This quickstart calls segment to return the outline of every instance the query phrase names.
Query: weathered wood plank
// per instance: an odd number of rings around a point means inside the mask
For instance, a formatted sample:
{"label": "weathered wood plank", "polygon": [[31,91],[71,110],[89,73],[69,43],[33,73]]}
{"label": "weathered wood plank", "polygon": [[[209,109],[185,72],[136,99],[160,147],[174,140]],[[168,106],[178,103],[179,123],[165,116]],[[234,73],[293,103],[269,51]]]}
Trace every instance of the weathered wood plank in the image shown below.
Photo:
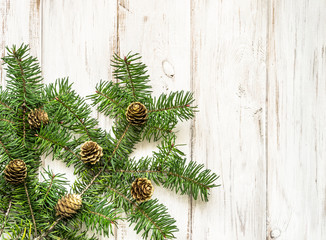
{"label": "weathered wood plank", "polygon": [[265,212],[266,188],[265,139],[265,130],[266,59],[265,55],[267,24],[266,1],[245,0],[241,1],[207,1],[193,0],[191,16],[192,82],[195,95],[200,110],[194,121],[192,158],[221,175],[219,182],[222,186],[212,191],[209,203],[193,202],[193,214],[192,239],[237,239],[242,240],[265,239],[266,217]]}
{"label": "weathered wood plank", "polygon": [[[151,77],[151,83],[153,87],[154,95],[158,96],[161,92],[167,92],[179,90],[190,90],[190,5],[189,1],[168,1],[164,0],[156,1],[127,1],[119,0],[119,25],[118,32],[120,53],[124,55],[131,51],[138,52],[143,56],[143,60],[148,66],[148,72]],[[175,237],[180,240],[189,238],[190,223],[188,217],[190,209],[188,196],[181,196],[161,187],[155,187],[154,197],[167,206],[171,215],[177,220],[177,225],[180,230]],[[184,143],[188,145],[182,149],[190,156],[190,122],[180,125],[177,143]],[[137,239],[141,239],[140,235],[136,235],[132,229],[128,227],[129,223],[124,223],[119,226],[117,238],[122,240]],[[136,156],[145,156],[155,149],[156,143],[149,144],[145,142],[137,146]]]}
{"label": "weathered wood plank", "polygon": [[303,0],[281,1],[272,0],[269,7],[269,53],[268,76],[268,188],[268,239],[325,239],[326,233],[326,203],[325,199],[326,185],[325,169],[326,146],[325,142],[326,130],[325,125],[326,113],[325,109],[326,103],[326,29],[324,25],[326,21],[326,1],[307,1]]}
{"label": "weathered wood plank", "polygon": [[[18,46],[24,43],[30,44],[31,49],[31,53],[41,59],[41,15],[40,0],[1,0],[0,3],[0,51],[1,51],[0,56],[3,57],[5,53],[5,47],[8,46],[10,47],[14,44]],[[0,65],[0,73],[1,85],[5,85],[5,72],[1,63]]]}

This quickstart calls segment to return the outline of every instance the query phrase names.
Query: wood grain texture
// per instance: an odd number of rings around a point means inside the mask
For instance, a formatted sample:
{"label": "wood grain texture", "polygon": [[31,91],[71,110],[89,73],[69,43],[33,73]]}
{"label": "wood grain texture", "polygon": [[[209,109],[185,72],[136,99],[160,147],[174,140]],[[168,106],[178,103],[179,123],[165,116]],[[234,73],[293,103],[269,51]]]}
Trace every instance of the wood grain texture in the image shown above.
{"label": "wood grain texture", "polygon": [[[24,42],[29,43],[31,47],[31,52],[41,60],[41,15],[40,0],[0,0],[0,48],[1,53],[0,56],[3,57],[5,53],[5,47],[10,46],[14,44],[19,45]],[[1,85],[5,85],[5,72],[1,63],[0,65],[0,71]]]}
{"label": "wood grain texture", "polygon": [[192,10],[192,82],[195,95],[200,112],[196,114],[193,131],[193,160],[201,162],[221,175],[221,188],[213,190],[210,200],[207,204],[198,201],[194,202],[192,222],[193,226],[192,239],[227,239],[265,239],[265,206],[266,180],[264,115],[265,111],[266,75],[265,39],[266,33],[266,9],[263,1],[244,0],[246,1],[193,1]]}
{"label": "wood grain texture", "polygon": [[[247,0],[190,0],[159,0],[155,1],[143,0],[96,0],[0,0],[0,38],[1,56],[5,55],[5,46],[14,44],[29,43],[33,55],[37,56],[41,62],[45,84],[68,75],[76,90],[83,96],[92,93],[98,80],[112,80],[111,56],[115,52],[125,56],[129,51],[140,52],[149,70],[155,95],[165,92],[180,90],[193,90],[200,110],[192,122],[179,124],[178,143],[188,144],[183,148],[188,158],[204,164],[221,176],[219,180],[220,188],[213,189],[208,203],[193,200],[187,196],[180,196],[166,189],[155,187],[155,196],[168,207],[170,214],[176,218],[180,232],[176,234],[178,240],[200,240],[204,239],[243,240],[281,239],[288,240],[323,240],[326,235],[326,123],[326,27],[326,2],[321,0],[265,0],[261,1]],[[127,240],[142,239],[125,223],[121,222],[113,237],[117,240]],[[74,180],[72,169],[67,169],[63,163],[46,159],[43,164],[58,172],[65,172],[70,180]],[[145,142],[137,145],[136,157],[150,154],[157,144]],[[101,127],[109,129],[113,122],[94,111],[94,116],[98,117]],[[1,85],[5,85],[5,71],[0,64]]]}
{"label": "wood grain texture", "polygon": [[326,1],[305,1],[271,1],[269,8],[269,48],[268,81],[268,147],[267,151],[268,161],[268,228],[269,232],[268,239],[273,239],[274,235],[279,235],[279,239],[325,239],[326,233],[326,164],[325,160],[326,146],[325,142],[326,130],[325,120],[326,94],[326,29],[323,23],[326,21]]}

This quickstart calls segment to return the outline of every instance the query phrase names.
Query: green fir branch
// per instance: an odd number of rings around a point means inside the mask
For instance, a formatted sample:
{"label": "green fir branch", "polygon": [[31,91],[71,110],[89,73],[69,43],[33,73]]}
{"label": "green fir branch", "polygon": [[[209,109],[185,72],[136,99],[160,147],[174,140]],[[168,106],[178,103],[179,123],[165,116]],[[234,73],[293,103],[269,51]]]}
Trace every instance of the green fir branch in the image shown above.
{"label": "green fir branch", "polygon": [[167,121],[179,119],[180,121],[192,119],[196,110],[196,106],[191,106],[194,101],[193,93],[189,92],[180,91],[178,92],[172,92],[169,94],[162,94],[157,98],[151,99],[149,107],[149,118],[159,118],[159,121]]}
{"label": "green fir branch", "polygon": [[124,117],[125,112],[128,106],[132,100],[127,94],[123,92],[118,83],[102,81],[96,85],[96,94],[90,95],[89,98],[93,101],[92,105],[97,106],[97,110],[112,118],[120,117],[120,118]]}
{"label": "green fir branch", "polygon": [[134,224],[134,230],[138,233],[142,232],[142,237],[146,240],[151,232],[151,239],[172,239],[176,237],[172,234],[178,230],[175,225],[175,220],[168,214],[165,205],[159,204],[157,199],[146,202],[139,204],[132,200],[128,194],[125,189],[118,189],[108,184],[107,188],[112,192],[108,196],[113,201],[120,205],[124,208],[128,218],[127,220],[132,224]]}
{"label": "green fir branch", "polygon": [[123,58],[115,54],[112,61],[112,65],[114,68],[114,77],[119,81],[118,83],[124,91],[128,93],[130,97],[134,99],[134,101],[146,102],[151,93],[151,86],[147,83],[149,83],[149,77],[147,73],[146,65],[140,62],[141,57],[137,54],[133,54],[129,53]]}
{"label": "green fir branch", "polygon": [[[72,89],[72,85],[68,83],[68,79],[59,79],[53,84],[47,85],[45,89],[46,95],[47,104],[43,105],[47,109],[49,109],[49,115],[53,116],[53,121],[62,123],[62,127],[63,126],[71,131],[76,134],[81,134],[80,140],[85,141],[90,140],[98,142],[105,137],[105,132],[97,127],[98,121],[90,116],[92,112],[90,106],[86,103],[85,99],[81,97]],[[54,98],[57,102],[52,102]]]}

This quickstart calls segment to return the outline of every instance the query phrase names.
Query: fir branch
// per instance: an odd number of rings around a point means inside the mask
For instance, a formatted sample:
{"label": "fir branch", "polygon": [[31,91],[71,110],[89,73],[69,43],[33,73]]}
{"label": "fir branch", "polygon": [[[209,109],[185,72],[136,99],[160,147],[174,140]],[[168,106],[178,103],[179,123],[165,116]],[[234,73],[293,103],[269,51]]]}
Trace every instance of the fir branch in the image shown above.
{"label": "fir branch", "polygon": [[114,223],[113,220],[112,220],[108,217],[100,213],[92,211],[89,211],[89,213],[99,216],[102,218],[106,219],[107,220],[111,221],[112,225]]}
{"label": "fir branch", "polygon": [[9,123],[14,124],[14,122],[7,119],[0,119],[0,121],[8,122]]}
{"label": "fir branch", "polygon": [[128,74],[128,78],[131,86],[132,88],[132,93],[134,98],[136,99],[135,90],[132,77],[130,70],[130,66],[129,68],[130,62],[127,61],[127,57],[124,57],[124,61],[126,69]]}
{"label": "fir branch", "polygon": [[[105,131],[98,128],[98,121],[91,117],[92,110],[86,102],[84,98],[80,97],[72,88],[72,84],[69,84],[68,79],[57,79],[55,83],[50,84],[45,87],[45,98],[49,102],[44,106],[49,110],[48,114],[53,116],[52,120],[57,122],[61,122],[62,127],[80,136],[77,140],[83,142],[90,140],[100,143],[106,135]],[[51,99],[55,98],[56,102],[52,103]]]}
{"label": "fir branch", "polygon": [[34,227],[35,236],[37,236],[37,229],[34,215],[33,210],[32,208],[30,199],[26,183],[24,180],[24,186],[28,202],[30,210],[33,223]]}
{"label": "fir branch", "polygon": [[189,177],[175,173],[167,171],[161,170],[126,170],[119,170],[119,172],[132,173],[151,173],[164,174],[177,177],[187,181],[191,182],[204,188],[208,190],[210,189],[210,186],[204,184],[199,181]]}
{"label": "fir branch", "polygon": [[113,225],[117,225],[117,220],[122,220],[121,214],[123,210],[119,208],[114,204],[110,203],[105,197],[97,201],[96,198],[91,197],[90,201],[85,200],[84,210],[76,217],[82,220],[85,224],[87,229],[95,230],[99,234],[104,236],[108,236],[113,235]]}
{"label": "fir branch", "polygon": [[218,187],[213,183],[219,178],[216,174],[207,169],[204,169],[204,164],[198,164],[192,161],[188,164],[186,164],[186,160],[173,157],[164,166],[167,170],[164,169],[160,166],[156,166],[153,164],[157,161],[150,161],[147,159],[142,159],[136,163],[137,162],[132,163],[127,169],[120,169],[119,172],[134,174],[141,174],[145,173],[150,174],[150,178],[157,184],[162,183],[163,187],[175,190],[177,194],[180,191],[182,195],[185,194],[190,194],[196,200],[200,194],[201,200],[208,201],[209,190],[214,187]]}
{"label": "fir branch", "polygon": [[[93,185],[95,181],[105,169],[105,167],[103,167],[93,178],[88,185],[84,188],[80,194],[81,196],[84,195],[87,190]],[[112,153],[108,159],[109,160],[112,158],[119,147],[120,144],[123,138],[125,137],[130,126],[130,124],[128,124],[124,132],[121,136],[116,145]],[[52,225],[46,233],[43,233],[40,239],[41,239],[46,236],[54,229],[55,225],[59,223],[62,219],[63,218],[58,218]]]}
{"label": "fir branch", "polygon": [[162,137],[165,138],[172,134],[173,136],[173,129],[176,125],[177,121],[173,122],[174,121],[166,122],[160,121],[160,119],[152,119],[150,118],[147,123],[144,127],[142,133],[142,138],[143,140],[146,139],[149,141],[153,140],[156,141],[160,140]]}
{"label": "fir branch", "polygon": [[26,114],[26,107],[24,103],[23,108],[23,115],[22,119],[23,125],[23,142],[25,145],[26,133],[26,124],[25,120]]}
{"label": "fir branch", "polygon": [[12,200],[10,199],[7,211],[6,211],[3,225],[0,231],[0,237],[2,236],[4,228],[5,228],[7,221],[7,219],[9,215],[11,208],[12,204]]}
{"label": "fir branch", "polygon": [[157,109],[149,110],[148,113],[157,112],[167,111],[180,108],[186,108],[191,106],[188,104],[187,105],[173,106],[165,108]]}
{"label": "fir branch", "polygon": [[93,178],[90,182],[83,190],[80,194],[81,196],[84,195],[85,192],[92,186],[95,181],[104,170],[105,168],[103,167]]}
{"label": "fir branch", "polygon": [[75,118],[79,121],[81,125],[84,129],[89,139],[92,140],[92,139],[86,126],[85,125],[83,120],[68,106],[62,101],[58,98],[60,97],[56,97],[56,100],[63,106],[71,113],[75,116]]}
{"label": "fir branch", "polygon": [[23,115],[22,119],[23,127],[23,141],[25,144],[26,132],[26,121],[25,123],[26,111],[27,106],[26,99],[26,79],[24,71],[21,63],[22,59],[20,56],[18,56],[14,48],[13,51],[13,55],[19,67],[21,75],[21,77],[23,84],[23,102],[22,106],[23,110]]}
{"label": "fir branch", "polygon": [[60,147],[66,151],[71,153],[72,154],[78,159],[80,159],[80,156],[78,155],[67,146],[59,143],[60,142],[57,142],[51,139],[47,138],[43,136],[39,133],[40,134],[35,134],[35,136],[51,143]]}
{"label": "fir branch", "polygon": [[[128,124],[125,130],[118,141],[112,153],[109,157],[107,162],[109,162],[111,159],[115,154],[115,153],[119,147],[120,144],[123,138],[125,137],[130,126],[130,124]],[[93,178],[90,183],[86,186],[80,194],[81,195],[82,195],[91,187],[94,182],[104,170],[105,168],[104,166]]]}
{"label": "fir branch", "polygon": [[46,193],[43,199],[45,200],[49,193],[51,189],[53,183],[54,177],[55,179],[55,174],[52,174],[51,181],[48,188]]}
{"label": "fir branch", "polygon": [[116,54],[114,56],[112,62],[112,66],[115,68],[113,73],[115,78],[120,81],[118,83],[124,91],[125,91],[135,100],[142,102],[146,102],[150,96],[151,90],[151,86],[147,83],[149,83],[149,77],[147,73],[146,65],[139,61],[142,58],[137,54],[132,54],[128,53],[123,59]]}
{"label": "fir branch", "polygon": [[166,238],[164,233],[163,231],[152,218],[149,217],[147,213],[140,208],[139,205],[129,199],[129,198],[119,191],[113,188],[114,187],[107,186],[110,190],[114,192],[123,198],[127,201],[133,206],[145,217],[153,224],[162,235],[165,239]]}
{"label": "fir branch", "polygon": [[154,118],[159,118],[160,121],[169,121],[177,119],[182,120],[180,121],[191,119],[194,115],[195,110],[196,112],[196,107],[190,105],[194,102],[193,93],[181,91],[173,92],[167,94],[161,94],[157,99],[155,98],[151,99],[149,106],[149,117]]}
{"label": "fir branch", "polygon": [[51,224],[51,225],[49,229],[41,234],[41,236],[35,238],[35,240],[41,240],[47,236],[48,236],[49,233],[53,231],[55,227],[63,218],[62,216],[58,218]]}
{"label": "fir branch", "polygon": [[120,117],[120,118],[124,117],[124,114],[128,105],[134,100],[120,88],[119,84],[115,83],[111,81],[110,82],[104,81],[100,81],[96,86],[96,94],[91,95],[87,97],[93,101],[92,105],[97,107],[97,110],[112,118]]}
{"label": "fir branch", "polygon": [[16,59],[17,64],[19,67],[22,81],[23,85],[23,94],[24,98],[23,105],[25,107],[27,106],[26,101],[26,77],[21,63],[22,61],[21,55],[20,57],[15,50],[14,48],[12,52],[13,54],[15,61]]}
{"label": "fir branch", "polygon": [[117,102],[116,101],[105,94],[104,93],[97,90],[96,93],[102,96],[110,101],[117,106],[119,106],[119,103]]}
{"label": "fir branch", "polygon": [[117,143],[115,148],[114,149],[112,154],[109,160],[113,157],[119,146],[121,142],[126,135],[129,128],[131,124],[129,123],[125,129],[123,133]]}
{"label": "fir branch", "polygon": [[166,154],[164,159],[162,159],[164,160],[160,162],[160,166],[161,168],[163,164],[164,165],[166,161],[170,156],[171,153],[174,148],[175,144],[173,142],[170,146],[168,151],[167,154]]}
{"label": "fir branch", "polygon": [[0,100],[0,104],[9,110],[13,112],[15,111],[8,105],[1,101]]}
{"label": "fir branch", "polygon": [[1,140],[0,139],[0,144],[9,158],[12,160],[13,158],[9,152],[9,151]]}

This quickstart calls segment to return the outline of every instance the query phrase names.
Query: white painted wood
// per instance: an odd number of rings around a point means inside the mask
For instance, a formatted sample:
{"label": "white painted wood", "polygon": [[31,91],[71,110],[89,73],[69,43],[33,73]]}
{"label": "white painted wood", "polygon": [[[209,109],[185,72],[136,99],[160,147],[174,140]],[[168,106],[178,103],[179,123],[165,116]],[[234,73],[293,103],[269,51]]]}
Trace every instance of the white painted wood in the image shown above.
{"label": "white painted wood", "polygon": [[272,231],[267,238],[272,240],[275,232],[279,232],[278,240],[299,239],[326,239],[326,233],[326,148],[325,140],[326,132],[326,80],[326,29],[324,25],[326,21],[326,1],[317,1],[292,0],[288,1],[271,1],[269,8],[269,50],[268,77],[268,120],[268,147],[267,151],[268,161],[268,232]]}
{"label": "white painted wood", "polygon": [[[5,45],[29,43],[33,54],[41,61],[45,83],[53,82],[56,78],[68,76],[82,96],[92,93],[99,79],[112,80],[110,59],[115,51],[123,55],[130,51],[140,52],[149,68],[155,95],[166,92],[184,89],[194,91],[200,111],[193,122],[180,124],[178,143],[185,143],[189,145],[183,148],[188,158],[203,163],[221,176],[219,183],[223,185],[211,192],[210,202],[205,203],[156,187],[155,194],[177,220],[180,231],[177,235],[177,239],[199,240],[204,239],[242,240],[281,239],[287,240],[324,239],[326,235],[326,162],[325,126],[326,112],[326,2],[321,0],[290,0],[286,1],[270,0],[257,1],[249,0],[236,1],[200,0],[183,1],[163,0],[156,1],[100,0],[95,1],[87,0],[0,0],[0,44],[2,57]],[[140,239],[126,223],[121,223],[116,233],[115,240]],[[46,160],[44,165],[48,165],[56,172],[66,172],[73,182],[72,169],[66,169],[63,163]],[[138,144],[137,157],[151,153],[156,144]],[[109,129],[113,122],[94,112],[94,116],[98,116],[102,127]],[[1,82],[4,86],[5,70],[0,66]]]}
{"label": "white painted wood", "polygon": [[[5,47],[8,46],[10,47],[14,44],[19,45],[23,43],[29,43],[31,48],[31,52],[41,60],[41,16],[40,0],[0,0],[0,52],[1,50],[0,56],[3,57],[5,53]],[[5,85],[5,72],[1,63],[0,65],[0,71],[1,85]]]}
{"label": "white painted wood", "polygon": [[192,230],[192,239],[237,239],[242,240],[265,239],[265,226],[266,222],[265,205],[266,182],[265,151],[265,133],[264,129],[266,70],[265,44],[266,28],[266,8],[265,1],[257,1],[247,0],[235,1],[204,1],[193,1],[191,18],[192,22],[192,82],[196,100],[200,110],[196,115],[193,132],[193,160],[203,163],[220,175],[221,188],[213,190],[208,204],[193,201]]}

